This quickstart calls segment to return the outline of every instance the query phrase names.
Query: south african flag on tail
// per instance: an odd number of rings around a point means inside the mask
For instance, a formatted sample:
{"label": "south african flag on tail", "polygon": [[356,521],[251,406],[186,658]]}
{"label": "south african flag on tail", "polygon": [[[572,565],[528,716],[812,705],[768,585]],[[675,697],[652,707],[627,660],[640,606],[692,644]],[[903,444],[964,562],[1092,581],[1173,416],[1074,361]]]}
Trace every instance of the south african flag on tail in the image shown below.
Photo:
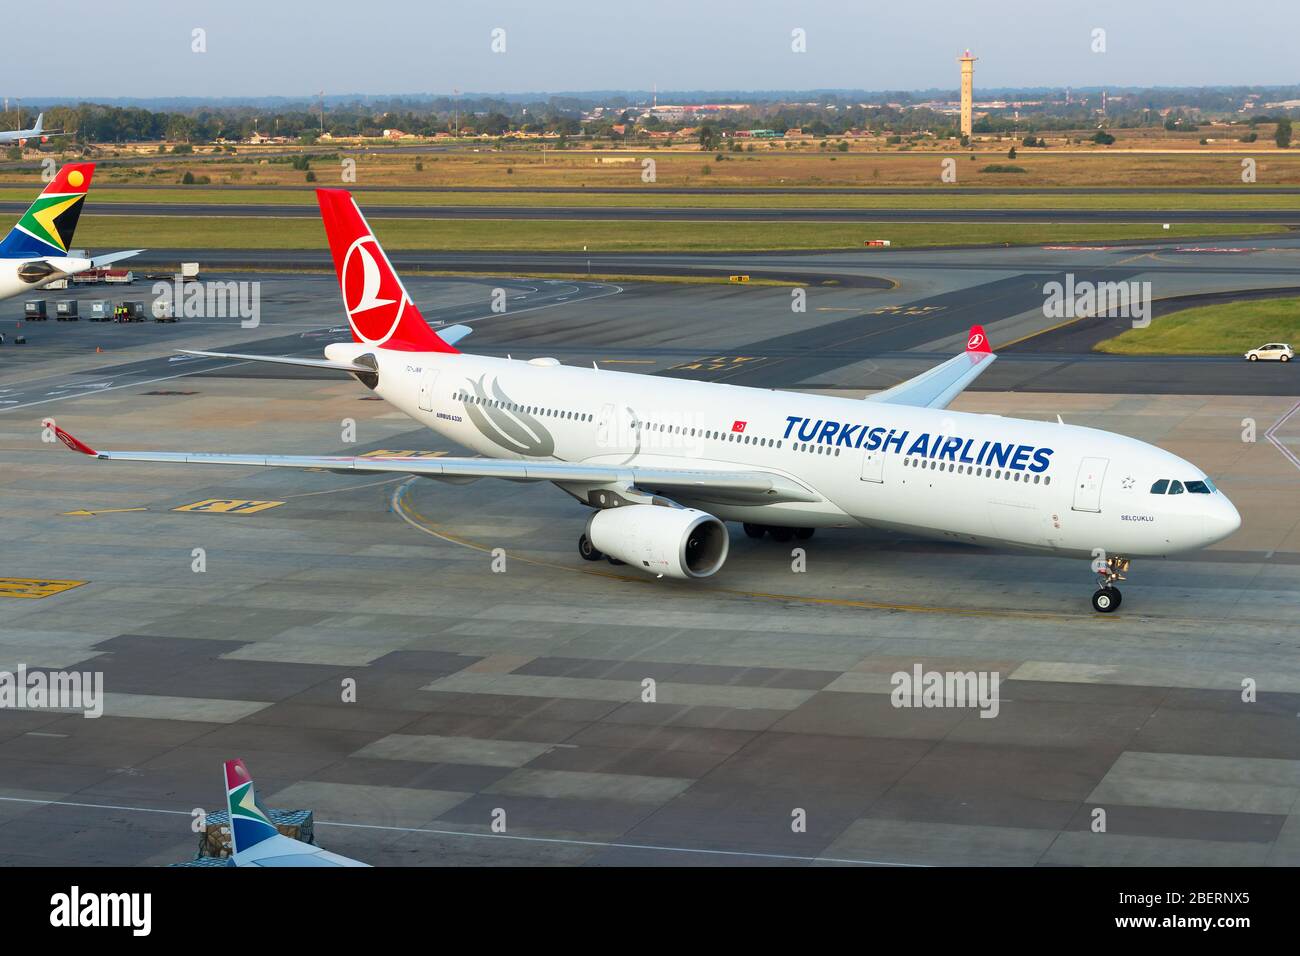
{"label": "south african flag on tail", "polygon": [[94,172],[94,163],[74,163],[63,167],[0,244],[0,258],[21,258],[55,256],[62,257],[67,255],[81,211]]}
{"label": "south african flag on tail", "polygon": [[232,852],[240,853],[278,834],[267,813],[255,796],[253,781],[242,760],[227,760],[224,765],[228,807],[232,837]]}

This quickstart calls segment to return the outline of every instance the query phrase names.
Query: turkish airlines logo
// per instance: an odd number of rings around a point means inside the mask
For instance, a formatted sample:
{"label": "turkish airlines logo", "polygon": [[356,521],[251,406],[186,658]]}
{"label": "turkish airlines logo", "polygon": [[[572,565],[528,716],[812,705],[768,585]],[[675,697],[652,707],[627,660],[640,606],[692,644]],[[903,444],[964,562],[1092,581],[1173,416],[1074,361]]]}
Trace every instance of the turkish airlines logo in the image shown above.
{"label": "turkish airlines logo", "polygon": [[747,421],[733,421],[732,431],[736,433],[743,433],[747,425]]}
{"label": "turkish airlines logo", "polygon": [[368,344],[381,345],[394,335],[409,300],[405,292],[388,263],[375,237],[366,234],[354,241],[346,253],[342,271],[341,283],[345,306],[351,326],[359,339]]}
{"label": "turkish airlines logo", "polygon": [[984,345],[986,340],[983,334],[978,332],[973,334],[968,338],[967,350],[972,351],[979,350]]}

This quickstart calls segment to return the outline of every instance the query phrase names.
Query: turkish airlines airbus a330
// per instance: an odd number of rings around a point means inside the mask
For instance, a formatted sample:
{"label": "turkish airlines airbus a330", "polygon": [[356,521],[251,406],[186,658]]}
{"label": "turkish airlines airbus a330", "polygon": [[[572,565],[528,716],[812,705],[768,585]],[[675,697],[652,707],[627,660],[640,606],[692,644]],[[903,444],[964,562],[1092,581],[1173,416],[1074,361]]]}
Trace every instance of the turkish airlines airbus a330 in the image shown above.
{"label": "turkish airlines airbus a330", "polygon": [[742,522],[750,537],[807,538],[819,527],[871,527],[981,545],[1006,546],[1091,559],[1100,582],[1091,602],[1097,612],[1115,611],[1130,557],[1165,555],[1204,547],[1229,536],[1241,525],[1237,510],[1198,467],[1164,450],[1127,437],[1090,428],[946,410],[949,403],[996,359],[981,328],[973,327],[964,353],[898,386],[855,400],[563,366],[553,358],[510,360],[464,354],[454,346],[471,330],[458,325],[435,332],[422,317],[348,192],[319,189],[318,198],[354,341],[327,345],[324,360],[205,352],[190,354],[330,369],[348,374],[418,422],[485,457],[381,458],[141,451],[97,451],[60,429],[57,434],[68,447],[98,459],[402,473],[455,482],[487,478],[551,482],[593,509],[578,547],[588,561],[606,557],[657,575],[686,579],[706,578],[721,569],[730,549],[726,521]]}

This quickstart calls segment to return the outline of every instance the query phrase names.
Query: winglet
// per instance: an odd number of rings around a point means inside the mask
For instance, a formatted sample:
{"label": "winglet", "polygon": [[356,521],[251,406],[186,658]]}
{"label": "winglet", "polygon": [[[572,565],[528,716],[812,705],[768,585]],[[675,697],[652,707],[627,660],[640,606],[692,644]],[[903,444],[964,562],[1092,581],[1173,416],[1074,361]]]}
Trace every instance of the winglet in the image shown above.
{"label": "winglet", "polygon": [[977,324],[972,326],[969,333],[966,349],[968,352],[987,353],[991,353],[991,348],[984,330],[982,326]]}
{"label": "winglet", "polygon": [[233,853],[239,853],[277,835],[278,831],[257,799],[251,775],[240,758],[224,762],[228,810],[230,821]]}
{"label": "winglet", "polygon": [[74,451],[93,457],[99,457],[99,453],[55,424],[54,429],[56,436],[65,446]]}

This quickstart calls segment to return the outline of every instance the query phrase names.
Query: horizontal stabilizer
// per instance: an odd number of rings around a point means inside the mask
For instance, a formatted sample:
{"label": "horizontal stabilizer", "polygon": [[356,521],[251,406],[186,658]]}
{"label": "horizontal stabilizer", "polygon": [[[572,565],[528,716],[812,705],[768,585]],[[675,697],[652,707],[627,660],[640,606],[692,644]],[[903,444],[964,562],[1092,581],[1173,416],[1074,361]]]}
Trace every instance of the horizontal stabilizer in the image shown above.
{"label": "horizontal stabilizer", "polygon": [[317,359],[216,352],[180,349],[176,351],[186,354],[200,357],[226,359],[326,369],[348,372],[374,373],[375,368],[356,363],[334,361],[325,359]]}
{"label": "horizontal stabilizer", "polygon": [[96,269],[103,268],[111,264],[137,255],[146,250],[140,249],[136,249],[111,253],[91,258],[91,267]]}
{"label": "horizontal stabilizer", "polygon": [[472,333],[473,329],[469,325],[458,324],[437,329],[437,333],[441,339],[449,345],[454,345]]}

